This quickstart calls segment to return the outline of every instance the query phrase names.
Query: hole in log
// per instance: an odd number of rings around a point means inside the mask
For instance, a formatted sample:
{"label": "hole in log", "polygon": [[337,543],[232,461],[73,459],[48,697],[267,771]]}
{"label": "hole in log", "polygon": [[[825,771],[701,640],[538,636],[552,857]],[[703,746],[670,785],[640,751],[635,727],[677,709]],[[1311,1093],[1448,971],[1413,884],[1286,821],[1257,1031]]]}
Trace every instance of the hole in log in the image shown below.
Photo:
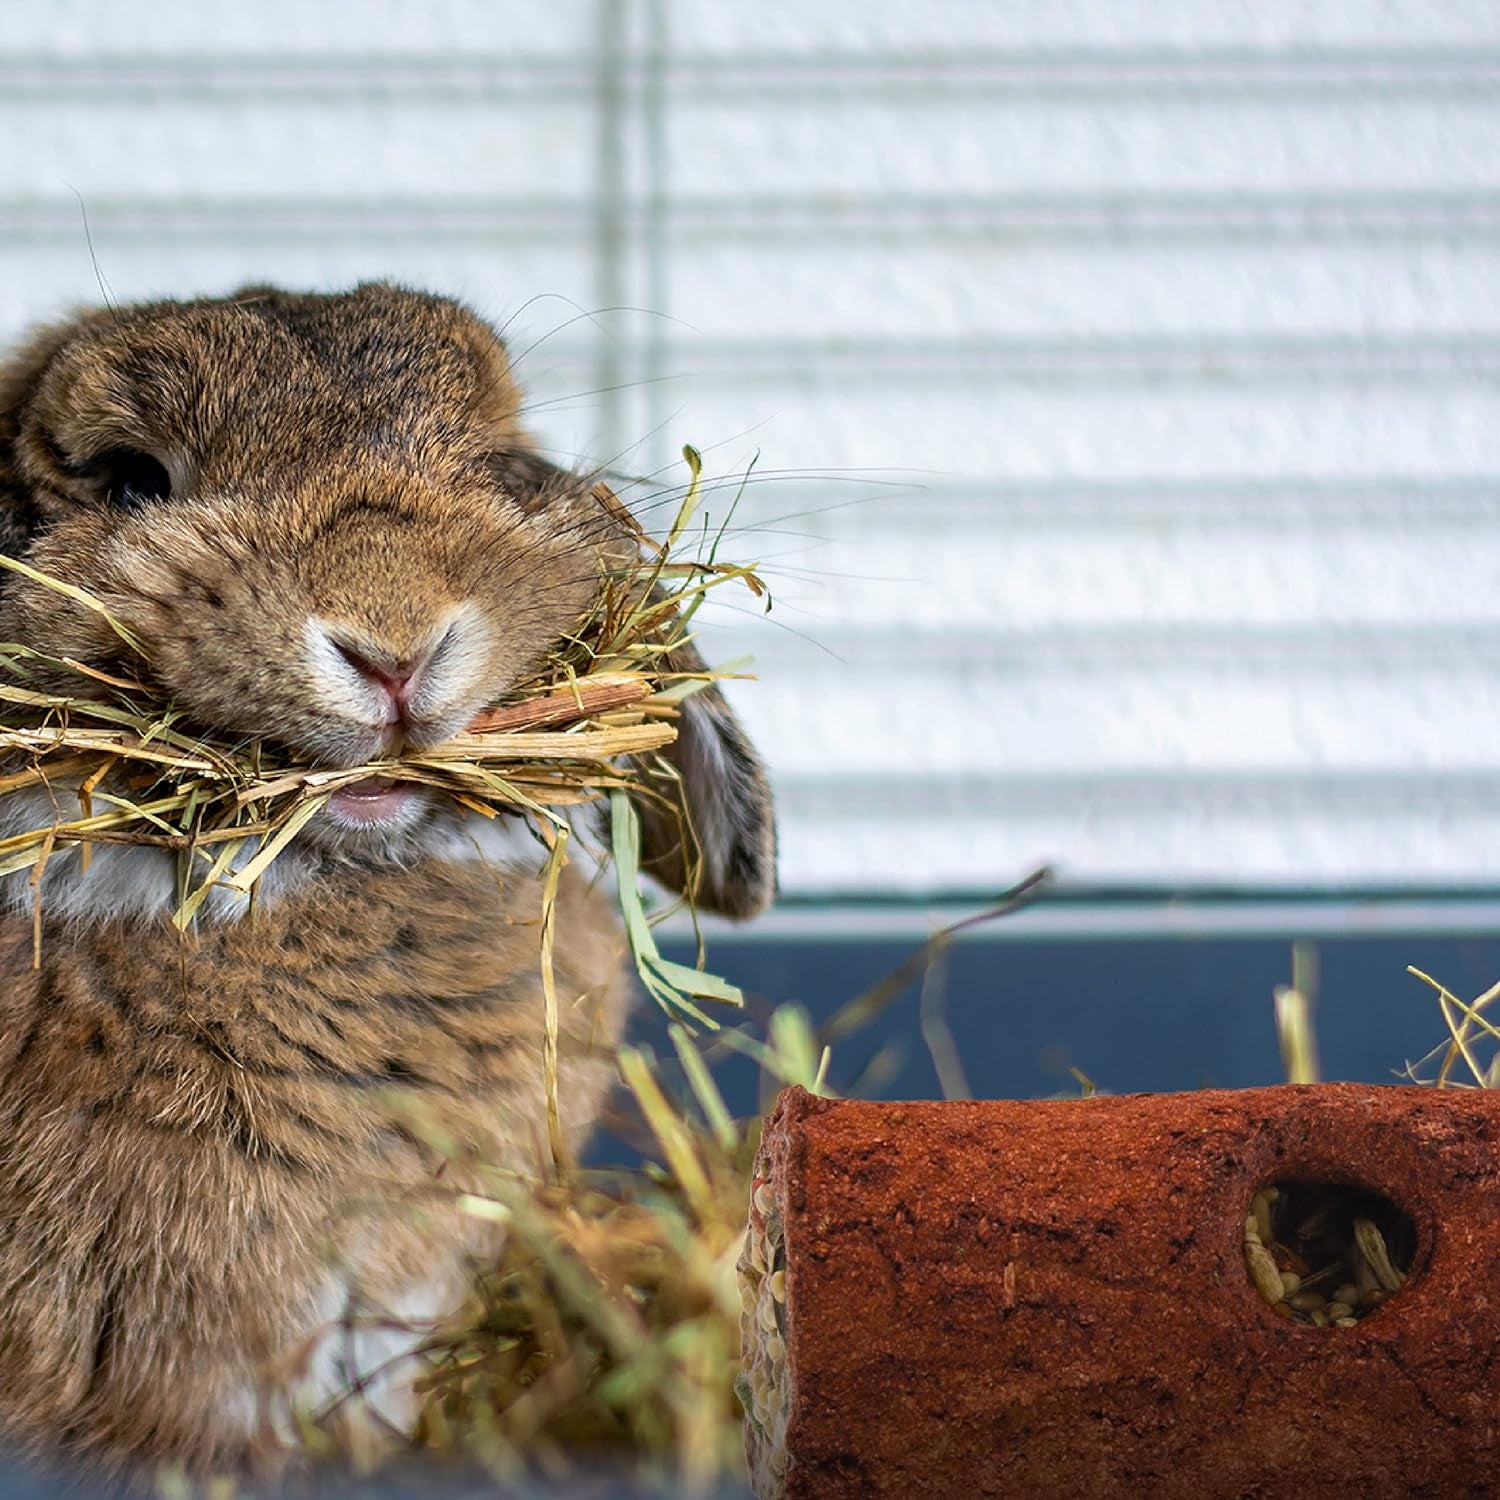
{"label": "hole in log", "polygon": [[1401,1289],[1411,1271],[1417,1248],[1416,1228],[1409,1216],[1383,1194],[1355,1185],[1280,1180],[1257,1191],[1248,1204],[1244,1228],[1244,1254],[1248,1275],[1258,1294],[1288,1320],[1319,1327],[1353,1327]]}

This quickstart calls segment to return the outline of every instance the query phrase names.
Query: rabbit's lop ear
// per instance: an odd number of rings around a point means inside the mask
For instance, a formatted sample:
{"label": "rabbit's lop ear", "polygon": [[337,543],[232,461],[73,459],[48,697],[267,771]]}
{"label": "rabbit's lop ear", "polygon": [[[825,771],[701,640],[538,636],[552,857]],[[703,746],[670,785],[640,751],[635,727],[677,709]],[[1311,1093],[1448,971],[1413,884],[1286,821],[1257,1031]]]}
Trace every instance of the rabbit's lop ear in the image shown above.
{"label": "rabbit's lop ear", "polygon": [[[675,785],[663,777],[651,777],[651,792],[638,797],[642,842],[642,868],[665,885],[688,894],[698,908],[741,919],[757,915],[769,905],[776,892],[776,837],[772,795],[763,765],[718,688],[709,684],[682,701],[677,739],[661,753],[675,773]],[[706,669],[696,649],[686,644],[675,648],[665,662],[669,671],[699,673]]]}
{"label": "rabbit's lop ear", "polygon": [[[641,866],[645,872],[668,887],[687,894],[700,909],[736,918],[750,918],[768,907],[775,894],[775,825],[771,792],[764,767],[718,688],[710,683],[681,701],[676,741],[659,754],[672,774],[647,776],[646,785],[634,798],[641,825]],[[643,532],[607,486],[560,470],[522,444],[492,460],[505,492],[528,512],[547,514],[583,546],[595,548],[604,567],[638,558]],[[668,673],[702,674],[707,668],[697,650],[687,641],[666,652],[663,664]],[[670,639],[676,621],[666,626]]]}

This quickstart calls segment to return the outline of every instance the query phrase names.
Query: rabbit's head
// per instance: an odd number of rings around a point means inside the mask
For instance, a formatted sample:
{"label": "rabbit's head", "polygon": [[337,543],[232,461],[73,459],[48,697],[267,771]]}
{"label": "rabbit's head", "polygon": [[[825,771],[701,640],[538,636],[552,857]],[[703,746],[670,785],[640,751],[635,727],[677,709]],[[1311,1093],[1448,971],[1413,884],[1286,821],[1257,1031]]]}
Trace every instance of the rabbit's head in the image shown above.
{"label": "rabbit's head", "polygon": [[[578,621],[596,586],[602,559],[621,556],[619,520],[592,495],[590,480],[562,472],[541,459],[520,424],[521,399],[497,334],[460,304],[382,284],[339,295],[297,295],[255,287],[228,298],[100,310],[40,333],[0,372],[0,549],[94,595],[144,647],[150,673],[179,709],[220,736],[274,742],[328,767],[364,764],[402,740],[419,749],[445,741],[528,670]],[[772,814],[762,768],[720,696],[712,689],[688,700],[673,757],[700,857],[698,899],[707,908],[748,916],[768,902],[774,879]],[[327,857],[377,863],[455,846],[458,810],[441,795],[373,782],[337,795],[304,836]],[[116,672],[144,670],[101,615],[17,574],[0,578],[0,637]],[[644,863],[671,884],[686,878],[678,820],[643,806]]]}

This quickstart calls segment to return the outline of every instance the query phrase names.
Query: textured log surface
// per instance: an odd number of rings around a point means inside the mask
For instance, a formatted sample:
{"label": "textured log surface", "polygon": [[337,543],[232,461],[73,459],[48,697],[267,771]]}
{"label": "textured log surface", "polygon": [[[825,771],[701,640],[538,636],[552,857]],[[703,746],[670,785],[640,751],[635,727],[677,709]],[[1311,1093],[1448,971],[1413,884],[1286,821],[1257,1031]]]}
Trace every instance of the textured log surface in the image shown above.
{"label": "textured log surface", "polygon": [[[755,1176],[765,1181],[786,1248],[786,1497],[1094,1496],[1446,1497],[1500,1492],[1500,1094],[1347,1084],[1041,1102],[889,1103],[826,1101],[789,1089],[769,1119]],[[1358,1184],[1384,1193],[1413,1218],[1419,1241],[1408,1285],[1354,1329],[1319,1329],[1288,1323],[1256,1296],[1242,1258],[1246,1208],[1257,1187],[1287,1179]],[[778,1490],[778,1469],[753,1422],[746,1437],[759,1495]]]}

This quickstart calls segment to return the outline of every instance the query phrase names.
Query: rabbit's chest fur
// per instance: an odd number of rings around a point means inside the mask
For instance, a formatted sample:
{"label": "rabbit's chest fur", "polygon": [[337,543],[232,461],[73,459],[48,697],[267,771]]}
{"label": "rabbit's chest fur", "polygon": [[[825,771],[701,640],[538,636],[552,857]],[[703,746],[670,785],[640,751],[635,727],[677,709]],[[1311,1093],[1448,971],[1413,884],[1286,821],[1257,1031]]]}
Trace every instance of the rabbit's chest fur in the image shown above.
{"label": "rabbit's chest fur", "polygon": [[[266,1370],[305,1395],[327,1395],[350,1344],[344,1290],[368,1317],[441,1314],[461,1296],[469,1257],[486,1249],[478,1227],[451,1204],[461,1167],[444,1166],[424,1122],[492,1159],[532,1163],[545,1138],[536,881],[477,865],[432,860],[413,869],[313,877],[255,920],[215,924],[186,939],[163,921],[43,929],[40,969],[31,969],[31,921],[18,916],[0,922],[0,957],[8,977],[0,1008],[0,1420],[14,1440],[55,1443],[61,1433],[74,1450],[229,1462],[243,1456],[262,1422],[252,1395]],[[620,944],[598,894],[565,877],[558,923],[573,942],[557,955],[565,1129],[581,1139],[601,1104],[626,1003]]]}

